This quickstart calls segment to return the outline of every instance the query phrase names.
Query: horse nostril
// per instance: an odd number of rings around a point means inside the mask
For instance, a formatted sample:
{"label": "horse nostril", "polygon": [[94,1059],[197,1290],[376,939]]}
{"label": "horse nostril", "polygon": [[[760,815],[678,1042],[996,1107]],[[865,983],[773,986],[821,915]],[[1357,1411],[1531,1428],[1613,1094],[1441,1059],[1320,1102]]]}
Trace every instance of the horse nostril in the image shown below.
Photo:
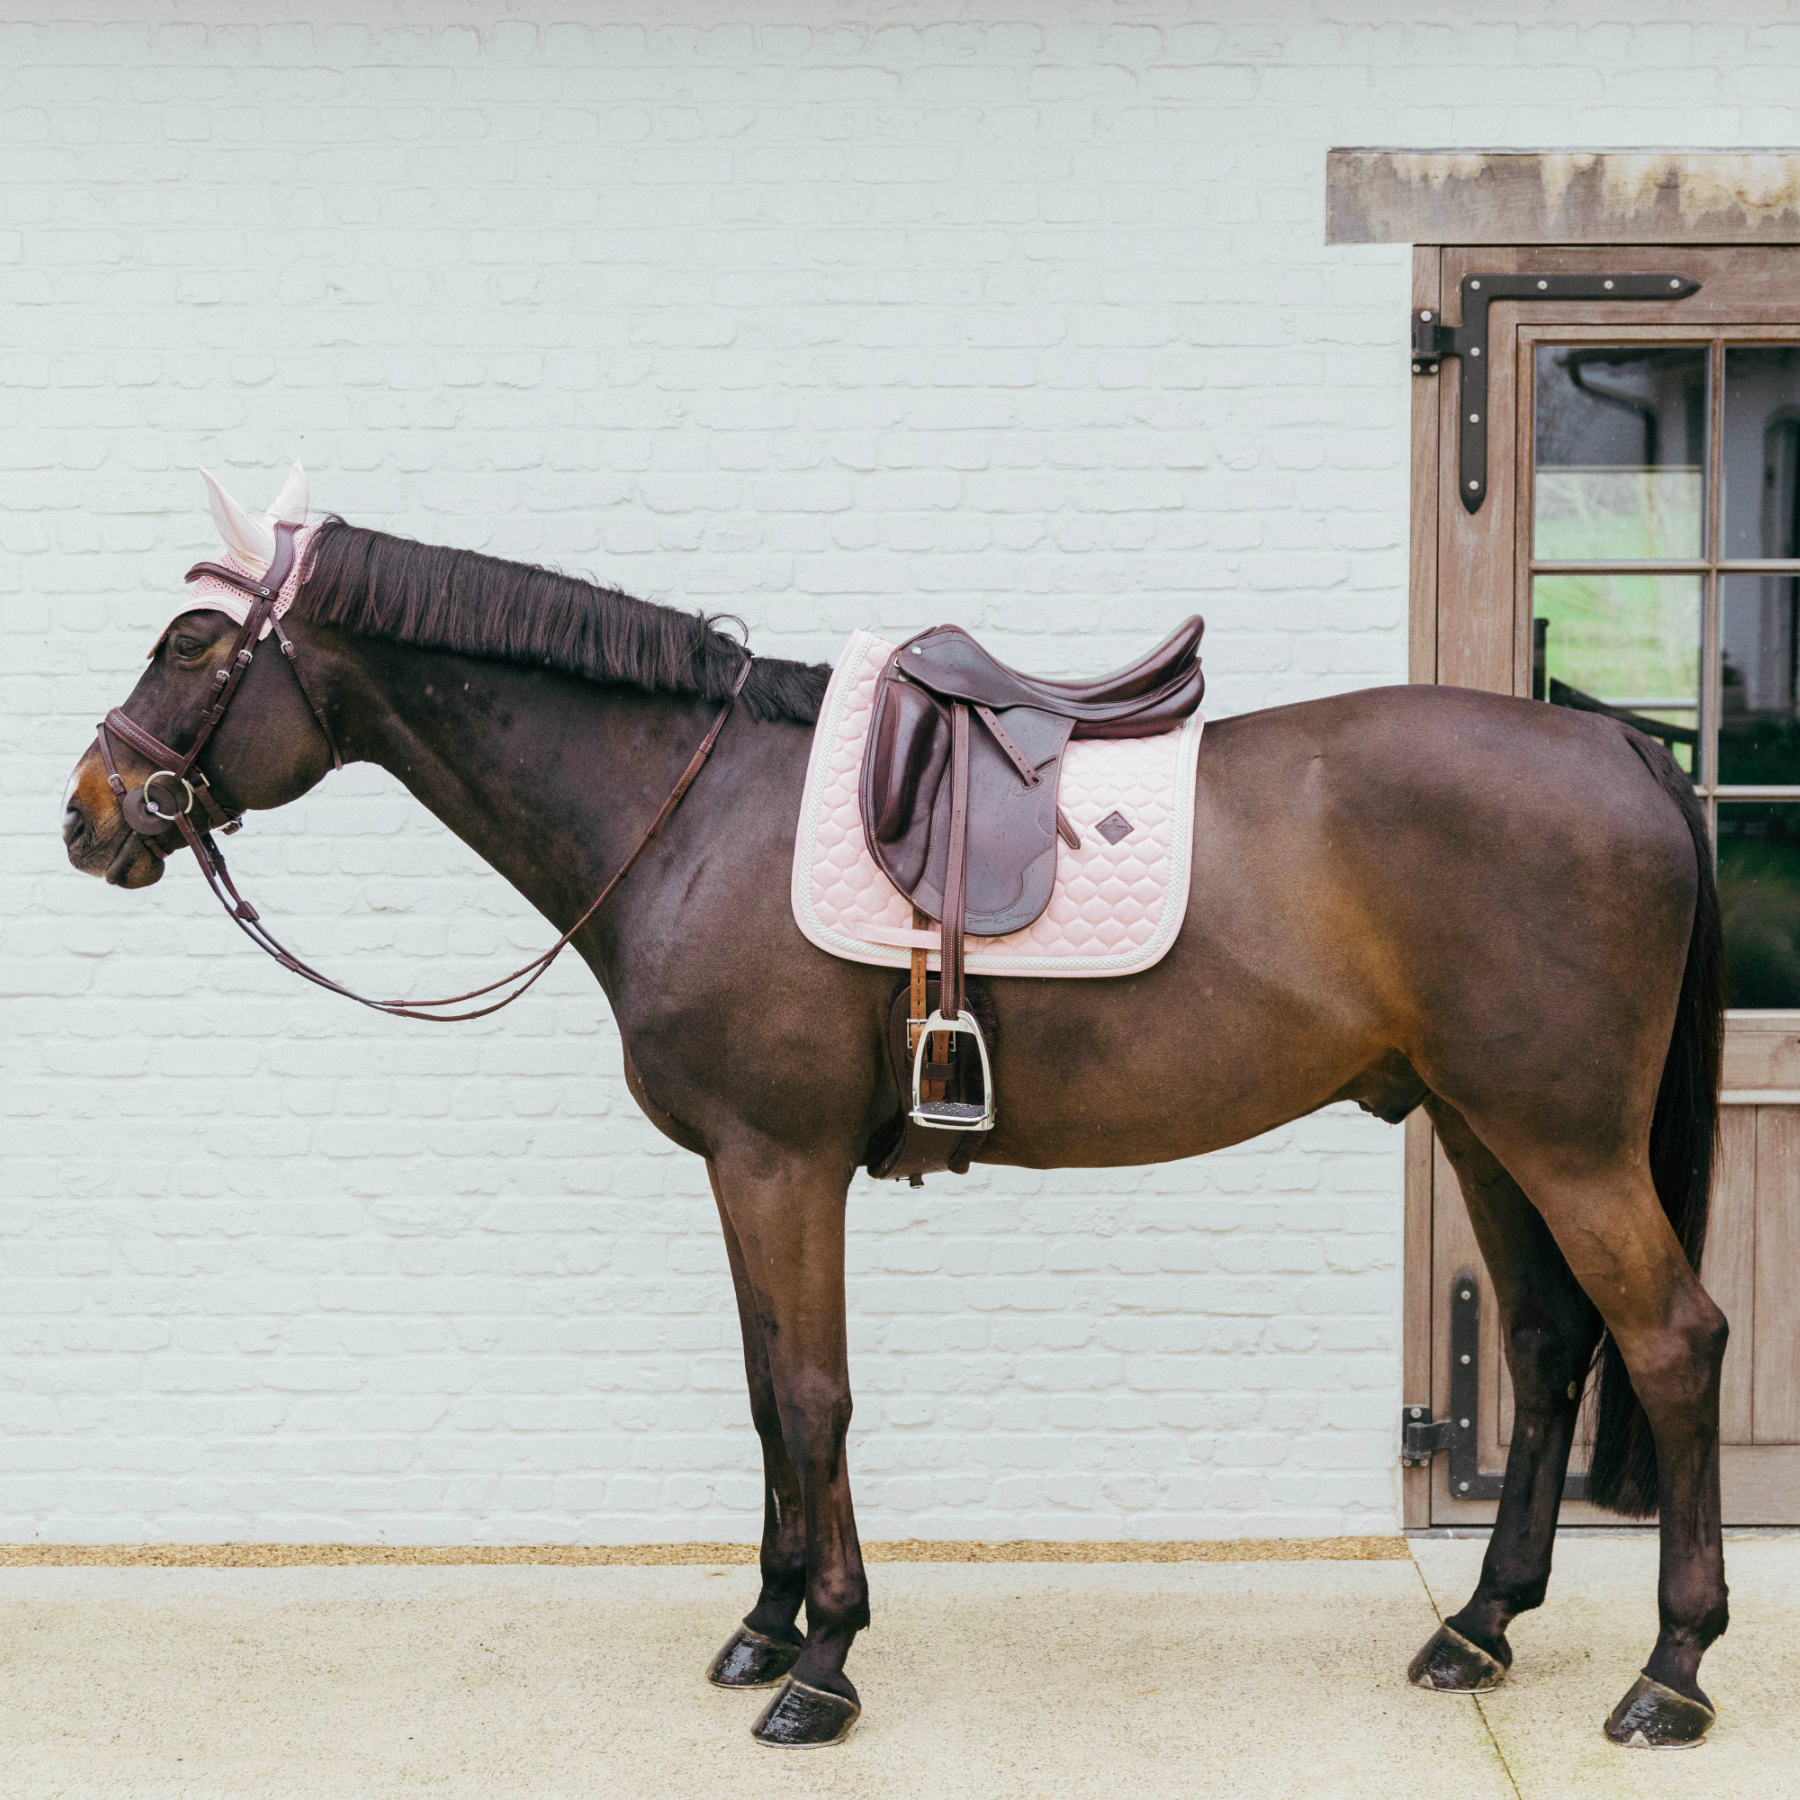
{"label": "horse nostril", "polygon": [[66,847],[72,850],[81,846],[90,838],[92,830],[92,821],[84,805],[78,800],[71,798],[66,805],[63,818],[62,833]]}

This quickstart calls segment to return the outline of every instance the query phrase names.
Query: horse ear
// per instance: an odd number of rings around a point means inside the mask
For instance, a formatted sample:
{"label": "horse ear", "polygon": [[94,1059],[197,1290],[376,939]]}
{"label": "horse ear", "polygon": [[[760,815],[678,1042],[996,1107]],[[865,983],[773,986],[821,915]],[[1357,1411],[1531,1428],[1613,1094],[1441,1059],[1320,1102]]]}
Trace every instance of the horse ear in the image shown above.
{"label": "horse ear", "polygon": [[265,520],[271,526],[277,523],[304,525],[308,517],[309,497],[307,477],[297,460],[291,466],[275,498],[263,515]]}
{"label": "horse ear", "polygon": [[252,518],[222,487],[210,472],[201,467],[200,473],[206,485],[210,510],[228,550],[253,567],[266,567],[273,558],[275,550],[274,533],[268,524]]}

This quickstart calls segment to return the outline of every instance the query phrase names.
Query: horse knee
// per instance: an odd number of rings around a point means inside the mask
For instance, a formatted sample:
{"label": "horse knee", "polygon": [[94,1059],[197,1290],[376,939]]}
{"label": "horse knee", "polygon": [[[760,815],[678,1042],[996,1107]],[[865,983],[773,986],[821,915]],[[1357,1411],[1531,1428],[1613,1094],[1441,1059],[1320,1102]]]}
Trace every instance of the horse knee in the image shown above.
{"label": "horse knee", "polygon": [[781,1436],[791,1464],[806,1479],[817,1470],[834,1468],[839,1460],[853,1414],[853,1401],[847,1390],[827,1395],[797,1397],[781,1408]]}

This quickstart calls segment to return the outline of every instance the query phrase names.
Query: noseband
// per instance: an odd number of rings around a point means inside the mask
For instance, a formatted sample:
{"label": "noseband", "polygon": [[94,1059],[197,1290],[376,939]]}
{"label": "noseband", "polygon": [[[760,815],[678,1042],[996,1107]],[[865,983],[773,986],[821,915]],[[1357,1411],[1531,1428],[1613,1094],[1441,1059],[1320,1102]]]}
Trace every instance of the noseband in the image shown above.
{"label": "noseband", "polygon": [[[228,835],[242,827],[242,811],[222,807],[196,760],[219,724],[253,658],[265,626],[271,629],[331,752],[334,772],[344,763],[328,719],[306,679],[295,648],[274,610],[294,566],[296,525],[275,524],[275,555],[260,580],[212,561],[197,563],[184,578],[189,583],[206,576],[248,595],[252,603],[225,665],[215,672],[193,743],[185,753],[178,752],[114,707],[97,728],[97,747],[123,819],[145,849],[162,861],[170,854],[155,841],[175,827],[194,854],[207,883],[229,916],[252,942],[284,967],[316,985],[391,1016],[439,1022],[456,1022],[484,1017],[519,999],[545,972],[575,936],[597,914],[676,809],[710,755],[748,677],[753,660],[748,654],[722,710],[648,828],[587,910],[545,953],[499,980],[457,996],[409,1002],[366,998],[312,967],[280,944],[235,887],[213,831]],[[138,788],[129,789],[116,767],[110,736],[115,736],[157,766]],[[509,988],[513,990],[489,1005],[457,1014],[440,1011]]]}

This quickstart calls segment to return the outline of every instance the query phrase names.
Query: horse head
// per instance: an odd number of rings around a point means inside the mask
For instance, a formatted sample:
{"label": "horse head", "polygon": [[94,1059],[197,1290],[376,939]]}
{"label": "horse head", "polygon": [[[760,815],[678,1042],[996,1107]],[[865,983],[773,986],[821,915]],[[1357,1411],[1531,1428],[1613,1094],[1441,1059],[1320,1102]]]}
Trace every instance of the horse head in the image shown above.
{"label": "horse head", "polygon": [[[126,889],[149,886],[161,878],[164,857],[182,845],[181,815],[192,811],[197,826],[230,828],[242,812],[277,807],[302,795],[332,767],[334,754],[299,683],[272,666],[283,658],[253,652],[272,631],[288,650],[280,619],[298,586],[307,533],[307,478],[296,462],[260,519],[247,513],[206,470],[201,471],[224,555],[189,574],[194,588],[152,645],[145,672],[78,762],[64,794],[63,837],[73,866]],[[277,599],[258,603],[255,585],[272,571],[284,535],[293,546]],[[242,642],[254,613],[262,625]]]}

